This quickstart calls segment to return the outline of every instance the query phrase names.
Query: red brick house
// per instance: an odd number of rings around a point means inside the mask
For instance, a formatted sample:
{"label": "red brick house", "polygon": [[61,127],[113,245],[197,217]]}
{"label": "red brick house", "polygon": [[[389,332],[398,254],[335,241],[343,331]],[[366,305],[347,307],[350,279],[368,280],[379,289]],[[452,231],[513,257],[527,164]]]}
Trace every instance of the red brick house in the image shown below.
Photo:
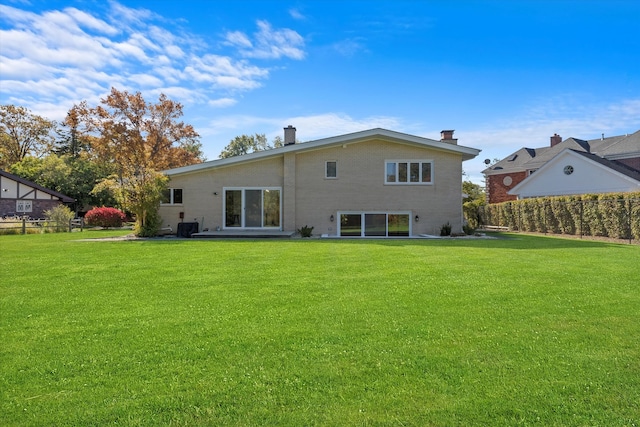
{"label": "red brick house", "polygon": [[[549,146],[540,148],[522,148],[506,157],[483,171],[486,181],[488,203],[499,203],[525,197],[531,197],[531,195],[524,195],[518,192],[525,187],[523,181],[528,180],[534,173],[560,155],[565,156],[566,150],[590,156],[592,161],[590,166],[597,168],[597,173],[592,173],[577,186],[573,186],[571,191],[564,189],[559,181],[553,181],[543,189],[537,189],[537,195],[549,195],[598,193],[603,191],[596,185],[596,181],[603,179],[602,174],[612,174],[621,175],[630,179],[632,188],[640,173],[640,130],[632,134],[610,137],[588,140],[569,138],[563,141],[560,135],[555,134],[551,137]],[[540,173],[545,172],[551,169],[547,168]],[[539,185],[544,180],[537,180]]]}

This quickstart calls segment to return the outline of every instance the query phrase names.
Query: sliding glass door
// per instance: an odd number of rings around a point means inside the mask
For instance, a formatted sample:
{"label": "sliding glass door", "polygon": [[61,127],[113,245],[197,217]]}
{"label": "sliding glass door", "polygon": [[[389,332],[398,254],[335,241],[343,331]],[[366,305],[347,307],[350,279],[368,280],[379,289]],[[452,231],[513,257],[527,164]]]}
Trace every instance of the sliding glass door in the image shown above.
{"label": "sliding glass door", "polygon": [[229,188],[224,190],[224,220],[225,228],[280,228],[281,218],[281,200],[279,188]]}
{"label": "sliding glass door", "polygon": [[410,236],[410,213],[406,212],[395,213],[379,212],[339,212],[340,224],[339,235],[343,237],[389,237],[394,236],[398,237],[405,236]]}

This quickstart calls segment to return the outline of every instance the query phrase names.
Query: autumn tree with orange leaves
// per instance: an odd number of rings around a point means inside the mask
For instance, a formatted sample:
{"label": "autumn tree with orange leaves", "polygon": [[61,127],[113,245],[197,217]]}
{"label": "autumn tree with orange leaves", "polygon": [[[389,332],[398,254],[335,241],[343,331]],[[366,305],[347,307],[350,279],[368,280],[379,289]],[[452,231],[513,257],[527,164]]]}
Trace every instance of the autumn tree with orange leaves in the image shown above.
{"label": "autumn tree with orange leaves", "polygon": [[167,98],[164,94],[160,95],[157,103],[147,103],[139,91],[134,94],[112,88],[110,94],[100,101],[102,105],[92,108],[83,103],[73,108],[75,114],[83,118],[87,132],[92,134],[91,149],[94,155],[113,164],[117,173],[97,186],[98,191],[105,188],[111,189],[122,208],[134,214],[136,221],[134,232],[140,236],[155,236],[160,226],[158,211],[162,193],[167,184],[167,178],[159,172],[168,169],[203,162],[199,135],[192,126],[178,120],[182,115],[182,105]]}

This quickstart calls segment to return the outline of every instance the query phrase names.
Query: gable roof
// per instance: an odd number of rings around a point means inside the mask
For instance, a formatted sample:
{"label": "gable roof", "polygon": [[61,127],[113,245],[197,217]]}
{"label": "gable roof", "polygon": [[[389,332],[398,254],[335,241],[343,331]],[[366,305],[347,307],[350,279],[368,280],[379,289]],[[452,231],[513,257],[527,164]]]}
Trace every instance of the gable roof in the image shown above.
{"label": "gable roof", "polygon": [[640,172],[632,169],[620,163],[615,162],[591,153],[583,152],[572,150],[577,154],[591,160],[617,172],[628,177],[640,182]]}
{"label": "gable roof", "polygon": [[485,169],[482,173],[489,173],[493,171],[497,173],[501,173],[525,170],[525,164],[543,152],[544,149],[521,148],[521,149],[511,154],[495,164]]}
{"label": "gable roof", "polygon": [[7,178],[33,188],[37,190],[50,195],[58,199],[64,203],[71,203],[75,201],[75,199],[58,192],[41,186],[33,182],[12,174],[7,172],[3,170],[0,170],[0,176]]}
{"label": "gable roof", "polygon": [[[521,149],[482,171],[485,175],[490,175],[531,170],[537,170],[565,149],[570,149],[576,151],[595,155],[605,159],[614,160],[629,158],[640,157],[640,130],[632,134],[589,140],[584,140],[571,137],[553,146],[532,149],[528,148]],[[519,155],[520,161],[509,161],[515,155]]]}
{"label": "gable roof", "polygon": [[293,152],[304,152],[322,149],[334,146],[353,144],[373,139],[379,139],[390,142],[413,145],[453,153],[460,154],[463,161],[475,158],[481,150],[426,138],[380,128],[373,129],[301,143],[292,144],[277,148],[223,159],[218,159],[197,164],[171,169],[163,172],[167,175],[179,175],[219,167],[265,159]]}
{"label": "gable roof", "polygon": [[[547,179],[545,173],[555,167],[559,162],[563,162],[568,157],[580,158],[594,166],[609,176],[615,177],[620,182],[627,182],[631,186],[636,186],[640,189],[640,172],[638,172],[593,154],[582,151],[566,148],[556,155],[542,166],[533,174],[513,187],[508,193],[512,195],[519,195],[526,192],[527,187],[535,186],[537,181]],[[570,191],[563,190],[559,184],[554,187],[555,192],[549,193],[546,188],[543,194],[537,194],[534,196],[548,195],[571,194],[578,194]],[[626,191],[622,189],[610,188],[605,190],[607,192]]]}
{"label": "gable roof", "polygon": [[596,150],[591,151],[602,157],[613,160],[634,157],[640,157],[640,130],[632,134],[614,138],[611,138],[611,143]]}

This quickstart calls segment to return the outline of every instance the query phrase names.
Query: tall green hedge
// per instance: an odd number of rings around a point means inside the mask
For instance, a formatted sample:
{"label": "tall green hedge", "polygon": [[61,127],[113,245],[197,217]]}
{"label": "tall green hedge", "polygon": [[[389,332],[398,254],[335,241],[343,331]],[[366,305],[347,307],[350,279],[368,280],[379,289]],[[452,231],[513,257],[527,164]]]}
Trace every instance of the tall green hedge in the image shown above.
{"label": "tall green hedge", "polygon": [[632,193],[616,193],[536,198],[479,206],[477,216],[482,225],[507,226],[512,230],[574,235],[601,236],[624,239],[640,239],[640,192]]}

